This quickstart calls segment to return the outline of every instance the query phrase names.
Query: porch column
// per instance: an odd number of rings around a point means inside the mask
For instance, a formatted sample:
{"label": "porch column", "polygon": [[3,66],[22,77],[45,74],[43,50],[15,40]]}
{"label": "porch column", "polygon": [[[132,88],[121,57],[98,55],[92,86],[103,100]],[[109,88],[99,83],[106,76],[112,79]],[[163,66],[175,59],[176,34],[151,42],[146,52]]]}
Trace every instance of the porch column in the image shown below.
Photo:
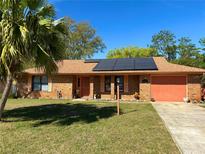
{"label": "porch column", "polygon": [[128,75],[124,75],[124,92],[127,93],[129,88],[128,87]]}
{"label": "porch column", "polygon": [[140,81],[139,85],[140,91],[140,99],[143,100],[148,100],[148,102],[151,98],[151,88],[150,79],[150,75],[140,75]]}
{"label": "porch column", "polygon": [[100,92],[103,93],[104,93],[104,88],[105,90],[104,86],[105,82],[104,84],[105,81],[105,77],[104,76],[100,76]]}
{"label": "porch column", "polygon": [[48,92],[52,92],[52,81],[51,76],[48,76]]}
{"label": "porch column", "polygon": [[111,99],[115,99],[115,76],[111,76]]}
{"label": "porch column", "polygon": [[89,87],[90,91],[89,98],[92,99],[94,99],[94,77],[90,77],[90,89]]}
{"label": "porch column", "polygon": [[28,82],[27,87],[28,91],[27,92],[33,91],[32,90],[32,75],[29,75],[28,78]]}

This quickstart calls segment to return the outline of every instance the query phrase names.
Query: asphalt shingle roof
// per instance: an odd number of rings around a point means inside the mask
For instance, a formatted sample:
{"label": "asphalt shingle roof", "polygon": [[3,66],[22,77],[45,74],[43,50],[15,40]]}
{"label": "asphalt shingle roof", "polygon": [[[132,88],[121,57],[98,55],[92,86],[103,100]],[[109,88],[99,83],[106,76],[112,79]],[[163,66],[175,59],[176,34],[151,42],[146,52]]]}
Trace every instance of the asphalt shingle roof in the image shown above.
{"label": "asphalt shingle roof", "polygon": [[[172,73],[205,73],[205,69],[198,68],[175,64],[169,63],[165,58],[161,57],[153,57],[153,59],[158,69],[159,70],[129,70],[107,71],[93,71],[93,68],[95,68],[99,61],[86,61],[86,62],[83,60],[64,60],[60,62],[58,62],[58,74],[142,74],[146,73],[145,74]],[[42,74],[44,73],[43,70],[38,70],[34,68],[30,68],[30,69],[25,70],[25,73],[32,74]]]}

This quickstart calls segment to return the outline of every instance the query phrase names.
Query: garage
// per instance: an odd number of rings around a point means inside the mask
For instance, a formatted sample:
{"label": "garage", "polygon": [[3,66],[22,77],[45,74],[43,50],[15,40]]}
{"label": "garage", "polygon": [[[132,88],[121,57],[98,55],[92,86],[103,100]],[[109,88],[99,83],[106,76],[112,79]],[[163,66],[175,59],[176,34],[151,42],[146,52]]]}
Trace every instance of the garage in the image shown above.
{"label": "garage", "polygon": [[186,97],[186,76],[152,76],[151,79],[151,97],[156,101],[177,101],[182,102],[184,97]]}

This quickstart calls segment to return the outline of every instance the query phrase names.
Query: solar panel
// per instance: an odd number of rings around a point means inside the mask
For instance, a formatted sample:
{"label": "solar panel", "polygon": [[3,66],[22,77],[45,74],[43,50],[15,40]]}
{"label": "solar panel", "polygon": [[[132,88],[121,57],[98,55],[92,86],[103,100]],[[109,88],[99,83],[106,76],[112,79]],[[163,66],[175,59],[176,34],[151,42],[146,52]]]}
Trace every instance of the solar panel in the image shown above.
{"label": "solar panel", "polygon": [[154,58],[136,58],[135,61],[135,70],[157,70],[157,67],[153,59]]}
{"label": "solar panel", "polygon": [[116,64],[115,62],[114,70],[134,70],[134,59],[128,58],[125,58],[121,59],[117,59]]}
{"label": "solar panel", "polygon": [[100,60],[98,64],[93,68],[93,71],[116,71],[133,70],[157,70],[157,67],[153,59],[154,58],[121,58],[117,59],[106,59]]}
{"label": "solar panel", "polygon": [[93,70],[96,71],[110,71],[114,70],[115,63],[117,59],[105,59],[103,60],[102,60],[95,66]]}

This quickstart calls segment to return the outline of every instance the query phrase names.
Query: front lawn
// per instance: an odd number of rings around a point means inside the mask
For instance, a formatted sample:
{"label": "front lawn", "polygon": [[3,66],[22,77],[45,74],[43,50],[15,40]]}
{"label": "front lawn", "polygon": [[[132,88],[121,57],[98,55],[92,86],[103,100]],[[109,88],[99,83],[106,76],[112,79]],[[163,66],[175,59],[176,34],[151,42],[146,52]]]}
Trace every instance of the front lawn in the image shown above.
{"label": "front lawn", "polygon": [[73,102],[65,100],[34,100],[24,99],[13,100],[11,99],[7,104],[6,111],[4,115],[4,122],[0,123],[0,153],[47,153],[80,153],[84,154],[101,153],[105,154],[110,153],[122,154],[129,153],[180,153],[171,138],[171,137],[157,113],[149,103],[129,104],[121,104],[121,116],[116,116],[116,108],[114,103],[84,102]]}

